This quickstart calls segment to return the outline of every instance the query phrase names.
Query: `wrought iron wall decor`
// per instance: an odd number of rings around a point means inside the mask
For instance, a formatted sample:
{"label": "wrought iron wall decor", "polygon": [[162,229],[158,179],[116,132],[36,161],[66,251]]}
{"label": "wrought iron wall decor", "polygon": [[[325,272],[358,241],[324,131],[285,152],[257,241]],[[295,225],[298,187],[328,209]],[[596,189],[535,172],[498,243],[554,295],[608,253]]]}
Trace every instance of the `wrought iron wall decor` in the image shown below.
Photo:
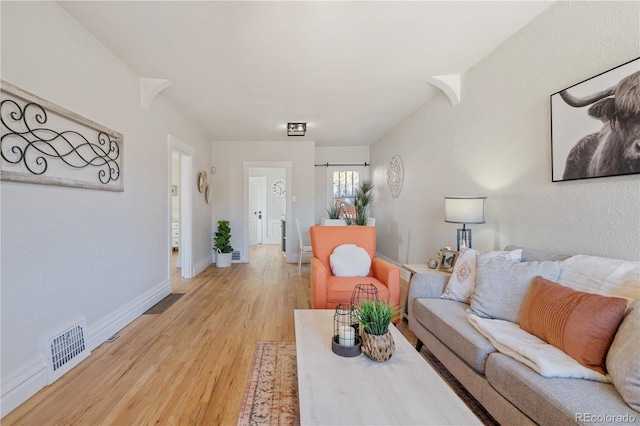
{"label": "wrought iron wall decor", "polygon": [[50,102],[38,97],[4,81],[0,81],[0,119],[1,123],[0,152],[0,179],[2,180],[115,191],[123,191],[123,138],[121,134],[89,120]]}

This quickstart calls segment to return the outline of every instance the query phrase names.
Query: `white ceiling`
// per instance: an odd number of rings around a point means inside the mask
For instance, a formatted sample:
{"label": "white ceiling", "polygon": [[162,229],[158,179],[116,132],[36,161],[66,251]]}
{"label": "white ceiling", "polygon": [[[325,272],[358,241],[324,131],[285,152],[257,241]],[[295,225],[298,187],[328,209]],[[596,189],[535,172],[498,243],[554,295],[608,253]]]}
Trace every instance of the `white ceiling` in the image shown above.
{"label": "white ceiling", "polygon": [[211,140],[230,141],[266,141],[287,139],[285,126],[288,121],[309,122],[305,140],[315,140],[318,146],[370,145],[419,107],[439,90],[425,82],[431,76],[462,73],[549,6],[551,1],[497,1],[352,2],[268,1],[249,2],[185,1],[120,1],[114,2],[64,1],[60,5],[143,78],[169,79],[173,84],[161,93],[204,131]]}

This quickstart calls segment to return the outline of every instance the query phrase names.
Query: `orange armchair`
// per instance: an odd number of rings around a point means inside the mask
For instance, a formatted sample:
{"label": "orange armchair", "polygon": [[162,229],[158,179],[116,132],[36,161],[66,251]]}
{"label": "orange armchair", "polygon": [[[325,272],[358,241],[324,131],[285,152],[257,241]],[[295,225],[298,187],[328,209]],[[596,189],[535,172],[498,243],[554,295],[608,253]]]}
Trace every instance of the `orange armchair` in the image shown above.
{"label": "orange armchair", "polygon": [[[313,309],[334,309],[339,303],[349,303],[355,285],[372,283],[378,290],[380,299],[400,307],[400,271],[398,267],[375,257],[376,241],[376,228],[365,226],[349,226],[343,227],[321,226],[311,226],[310,231],[311,243],[313,254],[311,265],[311,277],[310,289],[311,305]],[[372,259],[371,268],[367,277],[342,277],[334,276],[332,272],[329,259],[334,249],[343,244],[354,244],[365,249]]]}

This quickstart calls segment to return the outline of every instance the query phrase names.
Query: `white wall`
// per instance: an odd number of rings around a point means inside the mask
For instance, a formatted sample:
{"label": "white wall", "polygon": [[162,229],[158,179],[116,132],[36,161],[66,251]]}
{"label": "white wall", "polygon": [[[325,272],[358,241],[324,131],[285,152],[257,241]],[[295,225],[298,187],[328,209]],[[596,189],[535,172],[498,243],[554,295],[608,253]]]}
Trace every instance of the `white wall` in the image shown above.
{"label": "white wall", "polygon": [[[4,182],[0,186],[2,203],[1,208],[1,309],[2,415],[6,414],[43,385],[44,369],[40,337],[79,315],[87,316],[89,347],[93,348],[171,291],[168,262],[170,206],[167,135],[171,133],[196,150],[196,169],[210,169],[212,147],[200,132],[159,96],[147,111],[140,107],[139,77],[53,2],[3,2],[1,19],[2,79],[101,124],[124,134],[124,193]],[[194,202],[194,264],[210,258],[211,210],[202,197]]]}
{"label": "white wall", "polygon": [[[363,164],[370,161],[369,146],[352,146],[350,147],[316,147],[315,152],[315,164]],[[319,223],[323,217],[327,217],[328,197],[329,192],[327,171],[327,167],[315,167],[315,186],[316,190],[315,197],[315,223]]]}
{"label": "white wall", "polygon": [[[399,262],[422,263],[434,257],[437,249],[446,245],[455,247],[455,225],[443,222],[444,195],[488,195],[487,224],[473,226],[474,248],[491,249],[516,244],[537,248],[637,260],[640,256],[640,188],[638,175],[556,183],[551,183],[550,126],[549,95],[639,56],[640,36],[640,2],[558,2],[487,56],[463,75],[461,103],[453,108],[444,94],[435,97],[378,141],[371,148],[376,201],[374,205],[378,231],[378,251],[383,255]],[[386,163],[393,154],[399,154],[403,162],[405,177],[402,193],[396,200],[382,190],[386,177]]]}
{"label": "white wall", "polygon": [[234,249],[242,246],[246,260],[248,245],[248,237],[246,227],[246,200],[248,193],[245,187],[245,177],[248,177],[248,168],[245,175],[245,164],[250,163],[252,167],[282,167],[281,163],[287,162],[291,163],[291,176],[287,178],[287,251],[287,262],[297,262],[298,246],[298,239],[295,227],[295,217],[299,218],[301,229],[307,228],[313,224],[314,216],[314,141],[277,141],[275,142],[213,142],[212,162],[216,169],[216,174],[212,176],[212,186],[213,202],[212,222],[217,228],[217,220],[230,220],[232,239],[231,243]]}

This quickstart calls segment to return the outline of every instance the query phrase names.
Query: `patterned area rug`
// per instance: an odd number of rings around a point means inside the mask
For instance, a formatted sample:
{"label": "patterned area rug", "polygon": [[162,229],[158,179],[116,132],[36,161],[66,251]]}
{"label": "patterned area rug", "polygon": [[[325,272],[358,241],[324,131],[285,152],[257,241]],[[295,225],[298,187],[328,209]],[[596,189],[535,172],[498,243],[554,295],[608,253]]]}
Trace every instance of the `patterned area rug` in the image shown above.
{"label": "patterned area rug", "polygon": [[298,390],[296,356],[296,347],[294,342],[257,342],[249,377],[247,382],[238,420],[238,425],[299,425]]}
{"label": "patterned area rug", "polygon": [[[297,389],[296,348],[294,342],[258,342],[256,348],[238,419],[238,425],[300,425]],[[498,424],[485,410],[424,346],[421,354],[479,419],[485,426],[498,426]]]}
{"label": "patterned area rug", "polygon": [[143,313],[143,315],[156,314],[160,314],[164,312],[174,303],[184,295],[184,293],[172,293],[167,296]]}

